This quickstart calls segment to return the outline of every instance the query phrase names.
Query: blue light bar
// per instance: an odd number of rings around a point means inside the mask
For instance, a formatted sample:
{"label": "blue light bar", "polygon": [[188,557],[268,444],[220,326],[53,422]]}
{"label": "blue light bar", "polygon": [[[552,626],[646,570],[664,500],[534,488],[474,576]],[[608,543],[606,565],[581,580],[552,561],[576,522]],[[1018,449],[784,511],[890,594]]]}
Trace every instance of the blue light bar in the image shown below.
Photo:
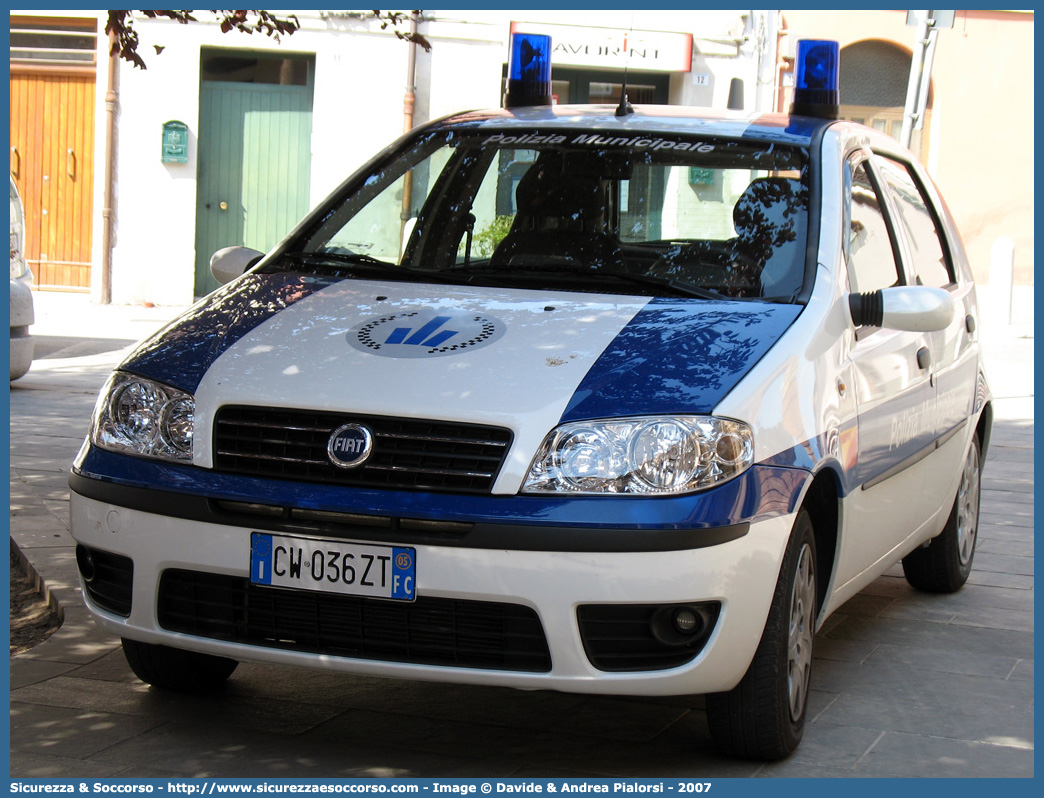
{"label": "blue light bar", "polygon": [[839,117],[839,42],[827,40],[798,40],[796,65],[797,71],[794,98],[790,113],[796,115],[835,119]]}
{"label": "blue light bar", "polygon": [[551,86],[551,37],[546,35],[523,33],[512,33],[509,53],[507,91],[504,98],[504,107],[552,105]]}

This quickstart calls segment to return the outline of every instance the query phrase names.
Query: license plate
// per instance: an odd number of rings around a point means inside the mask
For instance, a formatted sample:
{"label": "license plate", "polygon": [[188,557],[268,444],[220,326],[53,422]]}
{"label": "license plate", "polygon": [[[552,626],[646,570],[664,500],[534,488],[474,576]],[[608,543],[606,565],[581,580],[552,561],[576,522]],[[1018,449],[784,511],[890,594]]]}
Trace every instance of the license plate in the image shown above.
{"label": "license plate", "polygon": [[253,532],[251,536],[250,582],[260,585],[407,601],[414,601],[416,581],[416,553],[413,548],[369,545],[339,540],[320,539]]}

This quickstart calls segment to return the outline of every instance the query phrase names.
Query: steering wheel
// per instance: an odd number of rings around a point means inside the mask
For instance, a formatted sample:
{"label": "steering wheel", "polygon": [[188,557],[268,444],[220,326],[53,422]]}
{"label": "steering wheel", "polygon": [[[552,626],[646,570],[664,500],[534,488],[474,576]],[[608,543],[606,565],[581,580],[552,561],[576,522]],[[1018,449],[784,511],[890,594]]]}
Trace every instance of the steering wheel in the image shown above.
{"label": "steering wheel", "polygon": [[750,291],[757,295],[760,291],[760,273],[762,266],[754,257],[744,252],[728,241],[703,241],[673,245],[648,268],[647,273],[654,276],[675,279],[728,294],[749,295]]}

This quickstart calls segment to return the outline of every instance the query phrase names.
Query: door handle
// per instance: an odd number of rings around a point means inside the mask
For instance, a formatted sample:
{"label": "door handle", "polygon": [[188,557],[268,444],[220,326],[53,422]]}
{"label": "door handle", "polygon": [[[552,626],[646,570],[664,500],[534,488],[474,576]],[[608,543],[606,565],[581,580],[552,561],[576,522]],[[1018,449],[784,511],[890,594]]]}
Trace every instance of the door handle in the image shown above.
{"label": "door handle", "polygon": [[17,146],[11,146],[10,150],[11,154],[10,171],[13,176],[17,178],[20,177],[20,155]]}
{"label": "door handle", "polygon": [[73,148],[67,148],[67,161],[66,165],[67,175],[70,179],[75,179],[76,175],[76,156]]}
{"label": "door handle", "polygon": [[917,352],[916,357],[917,363],[920,369],[925,370],[929,369],[932,363],[932,360],[930,350],[926,347],[921,347]]}

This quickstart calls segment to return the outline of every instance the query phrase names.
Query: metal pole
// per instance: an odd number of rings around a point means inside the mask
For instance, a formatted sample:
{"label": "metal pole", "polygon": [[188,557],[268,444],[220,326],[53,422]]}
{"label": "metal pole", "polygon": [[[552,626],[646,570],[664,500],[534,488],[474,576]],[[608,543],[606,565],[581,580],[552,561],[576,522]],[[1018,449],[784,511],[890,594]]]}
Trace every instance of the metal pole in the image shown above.
{"label": "metal pole", "polygon": [[933,17],[928,18],[927,42],[924,53],[924,61],[922,69],[916,108],[916,116],[914,122],[914,129],[922,130],[927,107],[927,101],[931,83],[931,75],[935,50],[938,38],[938,30],[935,26]]}
{"label": "metal pole", "polygon": [[102,233],[100,296],[100,304],[107,304],[111,303],[111,281],[114,220],[113,193],[115,178],[116,139],[117,119],[119,107],[119,67],[118,56],[114,53],[115,33],[109,32],[109,55],[107,92],[105,96],[106,116],[105,179],[102,215],[103,220]]}
{"label": "metal pole", "polygon": [[928,36],[928,12],[924,11],[925,15],[918,24],[918,31],[911,60],[910,72],[902,127],[900,137],[900,143],[905,147],[909,148],[913,130],[917,115],[917,107],[925,55],[925,48]]}
{"label": "metal pole", "polygon": [[[408,133],[414,126],[414,119],[416,96],[416,56],[417,44],[411,41],[408,46],[407,75],[407,83],[404,98],[404,133]],[[404,183],[400,214],[400,255],[405,246],[406,227],[411,216],[413,180],[412,169],[404,177]],[[416,36],[418,29],[418,19],[422,12],[416,10],[411,14],[410,23],[410,32]]]}

